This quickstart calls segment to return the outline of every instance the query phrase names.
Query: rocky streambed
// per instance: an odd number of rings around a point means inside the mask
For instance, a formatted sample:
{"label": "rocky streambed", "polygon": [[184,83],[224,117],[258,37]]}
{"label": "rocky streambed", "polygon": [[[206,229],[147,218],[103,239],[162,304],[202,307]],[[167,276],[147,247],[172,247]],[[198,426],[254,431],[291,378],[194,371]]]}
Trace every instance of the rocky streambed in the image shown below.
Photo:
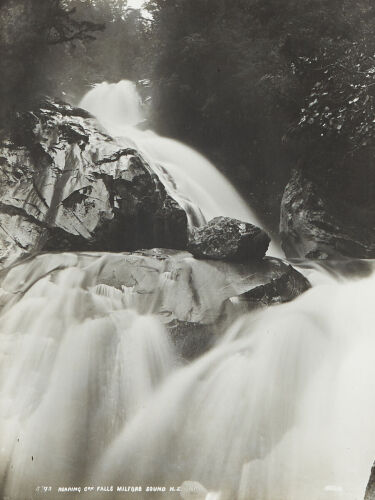
{"label": "rocky streambed", "polygon": [[[45,98],[30,111],[18,115],[1,145],[0,154],[0,262],[2,269],[2,304],[15,300],[47,273],[52,279],[65,268],[76,267],[87,273],[87,286],[109,286],[121,292],[132,290],[137,297],[137,308],[157,314],[168,327],[184,357],[194,357],[210,346],[235,312],[291,300],[310,287],[306,278],[282,260],[265,256],[270,240],[266,232],[251,224],[226,217],[218,217],[200,228],[189,228],[185,211],[168,193],[159,178],[139,152],[131,148],[125,148],[104,132],[94,118],[85,111],[60,102]],[[60,253],[38,255],[50,251]],[[35,261],[30,267],[30,258]]]}

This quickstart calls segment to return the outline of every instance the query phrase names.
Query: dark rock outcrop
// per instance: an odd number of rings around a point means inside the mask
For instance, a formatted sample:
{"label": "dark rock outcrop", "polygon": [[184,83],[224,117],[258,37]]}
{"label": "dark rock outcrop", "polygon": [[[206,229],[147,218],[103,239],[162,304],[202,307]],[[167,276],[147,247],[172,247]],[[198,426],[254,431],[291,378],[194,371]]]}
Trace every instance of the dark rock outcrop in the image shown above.
{"label": "dark rock outcrop", "polygon": [[299,171],[295,171],[285,190],[282,201],[281,208],[280,230],[283,250],[288,258],[315,258],[319,259],[347,257],[358,258],[375,258],[375,210],[362,210],[341,200],[333,198],[324,192],[324,187],[318,186],[312,181],[308,179]]}
{"label": "dark rock outcrop", "polygon": [[189,238],[188,249],[196,258],[240,261],[259,260],[263,258],[268,248],[270,241],[269,236],[261,229],[251,224],[227,217],[216,217],[204,226],[194,229]]}
{"label": "dark rock outcrop", "polygon": [[184,210],[171,198],[158,178],[145,161],[135,150],[121,147],[112,139],[100,131],[94,119],[85,111],[65,104],[45,99],[32,111],[20,114],[14,124],[12,131],[0,146],[0,265],[7,265],[20,257],[42,250],[85,250],[120,251],[159,246],[171,248],[186,248],[187,232],[187,219]]}
{"label": "dark rock outcrop", "polygon": [[375,500],[375,462],[372,467],[370,476],[365,495],[364,500]]}
{"label": "dark rock outcrop", "polygon": [[282,268],[282,273],[268,282],[240,295],[238,299],[251,303],[261,303],[265,305],[270,305],[276,303],[282,303],[291,301],[302,293],[310,288],[310,283],[302,274],[297,271],[290,265],[285,269],[285,263],[281,265],[281,261],[277,261],[273,258],[275,266],[279,264]]}
{"label": "dark rock outcrop", "polygon": [[[0,275],[0,304],[6,305],[11,300],[16,300],[42,278],[49,275],[52,282],[57,281],[61,272],[70,269],[77,269],[76,277],[81,274],[81,286],[91,292],[102,294],[116,293],[127,304],[143,313],[152,313],[157,314],[170,331],[171,335],[183,356],[187,358],[195,357],[210,347],[217,336],[221,333],[237,314],[255,306],[288,301],[304,291],[309,287],[307,280],[299,273],[278,259],[268,257],[259,262],[235,263],[220,261],[195,260],[190,253],[172,250],[153,249],[131,253],[67,253],[43,254],[3,271]],[[237,296],[242,303],[238,304]]]}

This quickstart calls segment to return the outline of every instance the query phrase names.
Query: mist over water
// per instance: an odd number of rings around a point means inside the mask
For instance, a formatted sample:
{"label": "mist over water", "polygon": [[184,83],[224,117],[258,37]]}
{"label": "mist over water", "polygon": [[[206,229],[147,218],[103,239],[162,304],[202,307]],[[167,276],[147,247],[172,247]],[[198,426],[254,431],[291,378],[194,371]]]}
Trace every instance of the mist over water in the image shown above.
{"label": "mist over water", "polygon": [[[34,489],[39,485],[63,486],[114,485],[114,493],[65,495],[71,498],[127,498],[126,492],[116,493],[116,486],[166,486],[166,493],[133,493],[134,498],[180,498],[180,493],[168,491],[183,484],[182,498],[231,500],[362,500],[375,452],[375,345],[374,274],[364,278],[335,276],[318,267],[302,271],[312,280],[314,287],[292,302],[247,314],[237,319],[214,348],[191,364],[181,362],[160,319],[152,314],[155,305],[146,294],[138,294],[130,287],[115,288],[99,280],[103,263],[110,265],[112,255],[63,253],[42,255],[17,266],[1,277],[0,303],[5,305],[0,314],[0,479],[2,497],[17,500],[41,497]],[[100,118],[104,127],[125,145],[136,147],[166,184],[172,195],[189,209],[191,224],[200,224],[216,215],[228,215],[258,223],[251,210],[214,166],[188,147],[134,127],[143,119],[135,86],[127,81],[116,85],[102,84],[90,91],[80,104]],[[57,498],[47,493],[44,498]]]}

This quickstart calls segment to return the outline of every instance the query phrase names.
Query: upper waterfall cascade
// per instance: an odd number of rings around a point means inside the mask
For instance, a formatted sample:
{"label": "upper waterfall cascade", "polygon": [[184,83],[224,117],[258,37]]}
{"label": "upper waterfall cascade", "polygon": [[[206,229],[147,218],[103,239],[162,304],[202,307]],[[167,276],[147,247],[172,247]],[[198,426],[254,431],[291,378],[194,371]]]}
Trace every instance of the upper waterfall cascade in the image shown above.
{"label": "upper waterfall cascade", "polygon": [[[141,123],[144,119],[141,102],[134,83],[125,80],[116,84],[102,83],[94,86],[83,98],[80,105],[94,115],[108,132],[124,145],[138,150],[162,181],[170,195],[185,209],[191,226],[198,226],[217,216],[226,216],[236,218],[262,227],[256,216],[229,181],[203,156],[193,149],[173,139],[162,137],[149,130],[144,131],[137,128],[137,124]],[[271,243],[269,253],[275,256],[281,254],[276,245]]]}

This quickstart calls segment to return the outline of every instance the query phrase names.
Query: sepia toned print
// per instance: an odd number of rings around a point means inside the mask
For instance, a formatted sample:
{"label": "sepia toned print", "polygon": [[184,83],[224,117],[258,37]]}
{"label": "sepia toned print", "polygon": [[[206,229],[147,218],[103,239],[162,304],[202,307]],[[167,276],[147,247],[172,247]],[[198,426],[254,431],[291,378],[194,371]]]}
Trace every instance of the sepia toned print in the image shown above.
{"label": "sepia toned print", "polygon": [[0,0],[0,498],[5,500],[112,499],[257,500],[375,500],[375,347],[374,270],[375,248],[374,148],[375,144],[375,6],[368,0]]}

